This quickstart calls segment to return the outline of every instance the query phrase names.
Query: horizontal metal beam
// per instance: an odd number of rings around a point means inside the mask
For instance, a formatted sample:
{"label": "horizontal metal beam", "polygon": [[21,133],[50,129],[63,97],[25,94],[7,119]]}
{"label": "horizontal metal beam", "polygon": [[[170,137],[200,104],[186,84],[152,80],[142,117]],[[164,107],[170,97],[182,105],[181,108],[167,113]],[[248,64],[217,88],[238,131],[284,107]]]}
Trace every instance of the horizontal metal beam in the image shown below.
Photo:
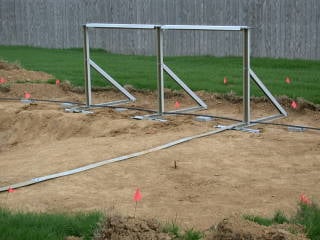
{"label": "horizontal metal beam", "polygon": [[216,31],[240,31],[245,29],[249,29],[249,27],[247,26],[221,26],[203,25],[163,25],[162,24],[161,29],[166,30],[197,30]]}
{"label": "horizontal metal beam", "polygon": [[281,114],[277,114],[269,116],[268,116],[255,119],[256,120],[252,120],[252,123],[268,122],[273,120],[282,118],[286,117],[285,115]]}
{"label": "horizontal metal beam", "polygon": [[[195,106],[193,107],[185,108],[181,109],[173,110],[166,112],[163,114],[169,113],[183,113],[192,112],[192,111],[205,109],[207,109],[201,106]],[[169,114],[171,115],[173,114]]]}
{"label": "horizontal metal beam", "polygon": [[88,28],[101,28],[118,29],[155,29],[156,25],[157,26],[159,25],[141,24],[118,24],[100,23],[88,23],[84,25]]}
{"label": "horizontal metal beam", "polygon": [[123,100],[117,100],[110,102],[95,104],[94,104],[89,107],[98,107],[109,106],[113,106],[126,103],[130,102],[130,100],[129,99],[125,99]]}
{"label": "horizontal metal beam", "polygon": [[249,27],[247,26],[225,26],[203,25],[164,25],[142,24],[124,24],[104,23],[88,23],[84,25],[88,28],[99,28],[120,29],[156,29],[154,28],[159,27],[163,30],[196,30],[215,31],[240,31],[245,29],[249,29]]}

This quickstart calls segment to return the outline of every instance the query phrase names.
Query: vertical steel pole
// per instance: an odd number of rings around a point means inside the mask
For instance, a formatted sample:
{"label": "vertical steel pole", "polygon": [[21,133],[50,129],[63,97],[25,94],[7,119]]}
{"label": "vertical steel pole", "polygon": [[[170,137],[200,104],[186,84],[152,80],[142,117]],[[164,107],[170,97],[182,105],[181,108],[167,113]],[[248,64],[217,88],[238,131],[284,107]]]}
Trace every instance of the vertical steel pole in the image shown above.
{"label": "vertical steel pole", "polygon": [[250,30],[248,29],[243,29],[244,37],[243,42],[244,40],[243,55],[243,113],[244,111],[243,122],[249,125],[250,121],[250,70]]}
{"label": "vertical steel pole", "polygon": [[157,69],[158,95],[158,114],[161,115],[163,114],[164,110],[164,80],[163,61],[163,31],[161,28],[161,26],[156,26],[155,28],[156,30],[157,38]]}
{"label": "vertical steel pole", "polygon": [[92,104],[91,87],[91,78],[90,59],[90,51],[89,42],[88,29],[86,25],[83,25],[84,43],[83,49],[84,55],[84,73],[85,85],[86,101],[86,105],[88,108]]}

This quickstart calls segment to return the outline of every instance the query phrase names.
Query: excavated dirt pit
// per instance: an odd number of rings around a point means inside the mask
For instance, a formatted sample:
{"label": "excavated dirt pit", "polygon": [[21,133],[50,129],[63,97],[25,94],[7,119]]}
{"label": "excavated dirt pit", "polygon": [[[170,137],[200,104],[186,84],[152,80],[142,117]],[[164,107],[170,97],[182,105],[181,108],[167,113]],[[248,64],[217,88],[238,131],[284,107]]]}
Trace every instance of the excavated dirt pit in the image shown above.
{"label": "excavated dirt pit", "polygon": [[[320,199],[320,189],[318,185],[320,181],[320,131],[307,130],[300,132],[292,132],[281,126],[258,125],[251,128],[260,130],[259,134],[231,130],[211,136],[190,141],[171,148],[121,162],[110,164],[88,171],[18,189],[14,193],[0,192],[0,204],[9,208],[33,211],[83,211],[115,209],[120,215],[133,216],[135,205],[133,197],[136,188],[140,188],[143,196],[136,209],[136,217],[145,219],[155,218],[163,222],[175,222],[183,227],[193,227],[197,229],[207,229],[231,216],[246,214],[272,216],[275,211],[281,209],[289,216],[296,212],[299,194],[304,193],[309,196],[316,202]],[[213,130],[216,125],[227,125],[235,122],[216,119],[208,122],[197,122],[194,116],[166,116],[167,122],[144,120],[133,120],[131,116],[147,114],[141,111],[131,110],[120,112],[107,108],[93,109],[94,114],[67,113],[60,104],[41,102],[28,103],[1,100],[0,108],[0,187],[9,185],[34,178],[79,167],[88,164],[148,149],[181,138]],[[9,92],[0,92],[0,98],[22,98],[25,92],[29,92],[33,98],[66,101],[84,101],[84,94],[67,91],[63,87],[49,84],[17,83],[11,78]],[[242,105],[237,101],[230,101],[208,93],[198,93],[209,106],[209,110],[196,112],[242,119]],[[290,101],[284,102],[290,117],[274,121],[280,123],[313,126],[319,128],[320,112],[301,108],[294,110],[290,109]],[[131,91],[137,98],[137,102],[124,105],[149,109],[156,109],[156,95],[152,92]],[[176,101],[181,102],[181,108],[188,106],[192,103],[184,94],[168,91],[166,101],[168,108],[173,109]],[[273,114],[274,110],[266,101],[252,102],[254,118]],[[119,99],[119,95],[111,90],[93,93],[95,102],[102,102],[113,99]],[[266,239],[284,239],[282,238],[262,238]]]}

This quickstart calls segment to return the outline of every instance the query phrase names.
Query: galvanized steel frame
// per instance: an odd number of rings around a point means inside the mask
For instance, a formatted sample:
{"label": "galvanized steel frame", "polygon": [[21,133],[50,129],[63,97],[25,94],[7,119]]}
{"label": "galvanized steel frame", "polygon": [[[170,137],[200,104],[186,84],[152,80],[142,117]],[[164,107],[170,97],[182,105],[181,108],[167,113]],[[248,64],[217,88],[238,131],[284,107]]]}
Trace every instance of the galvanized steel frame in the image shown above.
{"label": "galvanized steel frame", "polygon": [[113,105],[130,101],[135,101],[136,99],[114,79],[106,72],[90,59],[90,52],[88,30],[90,28],[121,29],[135,29],[154,30],[156,33],[156,45],[157,67],[158,108],[157,116],[161,116],[165,113],[164,98],[164,72],[177,83],[199,106],[172,111],[170,112],[183,112],[200,109],[206,109],[207,105],[167,66],[164,62],[164,55],[163,48],[164,42],[163,38],[165,30],[190,30],[213,31],[238,31],[243,32],[243,122],[245,125],[249,125],[251,121],[250,92],[250,78],[255,83],[277,109],[280,114],[265,117],[257,120],[260,121],[271,120],[282,117],[287,116],[287,113],[250,67],[250,28],[247,26],[221,26],[199,25],[162,25],[140,24],[120,24],[98,23],[88,23],[83,26],[84,32],[84,64],[85,78],[86,104],[88,108],[92,105],[91,88],[91,66],[129,99],[100,104],[103,105]]}
{"label": "galvanized steel frame", "polygon": [[[124,95],[128,98],[127,99],[119,100],[114,101],[110,102],[95,104],[96,105],[102,105],[108,106],[115,105],[123,103],[126,103],[130,101],[134,101],[137,99],[132,95],[122,86],[105,71],[93,61],[90,57],[90,49],[89,36],[88,29],[93,26],[91,26],[92,24],[87,24],[83,26],[84,40],[83,53],[84,51],[84,74],[85,84],[86,102],[86,106],[88,107],[92,106],[92,97],[91,74],[91,67],[97,71],[100,75],[104,77],[104,79],[110,83],[115,87]],[[100,27],[104,24],[94,24],[95,28]]]}
{"label": "galvanized steel frame", "polygon": [[[69,175],[85,171],[111,163],[122,161],[171,147],[191,140],[208,136],[220,133],[224,131],[249,126],[287,116],[287,113],[272,95],[257,76],[250,68],[250,31],[248,27],[242,26],[208,26],[176,25],[165,25],[161,26],[155,25],[125,24],[103,24],[99,23],[95,24],[90,23],[83,26],[84,32],[84,64],[85,76],[86,102],[87,107],[92,106],[91,97],[91,66],[132,101],[136,99],[129,93],[108,74],[95,63],[90,58],[88,28],[109,28],[116,29],[120,28],[127,29],[155,29],[157,34],[157,58],[158,80],[159,105],[158,114],[161,115],[164,113],[164,96],[163,73],[165,72],[183,88],[200,106],[204,104],[201,99],[196,96],[178,76],[176,76],[170,68],[164,64],[163,57],[163,30],[194,30],[217,31],[243,31],[244,35],[243,58],[243,102],[244,114],[242,122],[223,127],[223,128],[192,136],[183,138],[160,146],[123,156],[98,162],[70,170],[32,179],[0,188],[0,192],[8,191],[11,188],[18,188]],[[257,119],[251,122],[250,115],[250,77],[265,94],[280,113],[276,115],[269,116]],[[106,104],[114,104],[123,103],[123,99],[112,103],[103,103]]]}

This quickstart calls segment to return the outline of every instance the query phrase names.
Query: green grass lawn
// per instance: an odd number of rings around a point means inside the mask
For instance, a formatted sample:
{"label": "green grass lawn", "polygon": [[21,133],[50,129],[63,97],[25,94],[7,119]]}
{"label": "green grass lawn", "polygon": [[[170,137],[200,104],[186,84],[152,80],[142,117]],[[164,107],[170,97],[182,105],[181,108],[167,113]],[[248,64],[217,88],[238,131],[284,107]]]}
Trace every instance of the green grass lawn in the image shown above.
{"label": "green grass lawn", "polygon": [[268,226],[275,224],[282,224],[286,223],[299,224],[304,226],[306,235],[312,240],[320,240],[320,209],[318,205],[313,203],[314,204],[309,204],[299,203],[298,210],[295,216],[289,218],[285,216],[283,212],[277,211],[272,218],[266,218],[257,216],[247,215],[243,217],[248,220],[253,221],[261,225]]}
{"label": "green grass lawn", "polygon": [[[67,236],[80,236],[86,239],[90,239],[99,222],[103,216],[99,213],[67,215],[63,214],[43,214],[12,212],[0,207],[0,239],[63,239]],[[286,95],[292,98],[302,97],[307,100],[320,104],[320,61],[293,60],[258,58],[252,58],[252,68],[265,83],[268,88],[276,95]],[[166,57],[164,62],[194,90],[204,90],[212,92],[225,93],[232,91],[239,95],[242,93],[242,59],[238,57],[225,57],[221,58],[206,56],[196,57]],[[23,47],[16,47],[0,46],[0,59],[18,63],[23,67],[30,70],[44,71],[54,75],[57,79],[68,80],[75,86],[83,86],[83,58],[82,49],[72,49],[64,50]],[[157,85],[156,80],[156,58],[149,56],[131,56],[107,53],[101,50],[94,50],[91,57],[122,84],[130,84],[137,88],[148,89],[155,89]],[[319,239],[320,231],[320,212],[317,206],[301,205],[297,215],[293,220],[306,226],[310,239]],[[271,224],[281,219],[287,221],[280,213],[271,219],[266,219],[249,216],[255,220]],[[95,86],[105,86],[104,82],[97,74],[93,74]],[[165,87],[176,88],[177,86],[167,79]],[[290,85],[285,82],[285,77],[290,77],[292,81]],[[223,82],[224,76],[229,80],[227,86]],[[198,236],[199,232],[195,231],[187,234]],[[253,88],[253,95],[259,95],[257,89]]]}
{"label": "green grass lawn", "polygon": [[94,232],[97,228],[99,223],[103,218],[103,214],[98,212],[94,213],[62,214],[34,213],[14,212],[4,208],[0,208],[0,239],[13,240],[44,240],[42,239],[51,240],[63,240],[68,236],[83,237],[83,239],[92,239]]}
{"label": "green grass lawn", "polygon": [[[63,240],[69,236],[79,237],[82,239],[93,239],[96,232],[99,233],[103,224],[99,224],[106,220],[105,216],[101,213],[97,212],[72,214],[52,213],[41,213],[17,212],[0,207],[0,239],[13,240],[40,240],[44,239],[49,240]],[[256,222],[261,225],[270,226],[274,224],[281,224],[285,223],[292,224],[298,224],[304,226],[305,234],[312,240],[320,240],[320,209],[316,203],[309,204],[299,203],[297,213],[291,218],[286,217],[283,212],[277,211],[272,218],[265,218],[257,216],[248,215],[244,216],[245,219]],[[203,238],[204,234],[196,229],[189,229],[184,231],[177,225],[173,223],[164,225],[163,232],[170,233],[173,238],[179,240],[199,240]],[[294,235],[298,233],[293,226],[289,229]]]}
{"label": "green grass lawn", "polygon": [[[251,67],[274,95],[279,96],[284,95],[294,98],[300,97],[318,104],[320,103],[320,61],[295,60],[260,58],[251,58]],[[203,90],[211,92],[223,93],[234,92],[238,95],[242,94],[242,57],[222,57],[200,56],[194,56],[192,57],[165,57],[165,63],[194,90]],[[79,86],[84,86],[83,73],[83,56],[82,49],[69,49],[65,50],[55,49],[49,49],[15,46],[0,46],[0,59],[12,62],[19,62],[25,69],[44,71],[54,75],[57,79],[68,80],[74,85]],[[91,55],[92,59],[101,66],[112,76],[122,84],[130,84],[137,88],[148,89],[156,89],[157,85],[156,78],[156,60],[154,56],[141,56],[123,55],[107,53],[102,50],[92,50]],[[106,85],[104,80],[93,71],[93,86],[102,86]],[[179,87],[166,77],[166,87],[176,89]],[[261,96],[261,92],[254,86],[252,88],[252,95],[257,96]],[[292,80],[291,85],[285,82],[286,76]],[[222,83],[225,76],[228,80],[228,84]]]}

